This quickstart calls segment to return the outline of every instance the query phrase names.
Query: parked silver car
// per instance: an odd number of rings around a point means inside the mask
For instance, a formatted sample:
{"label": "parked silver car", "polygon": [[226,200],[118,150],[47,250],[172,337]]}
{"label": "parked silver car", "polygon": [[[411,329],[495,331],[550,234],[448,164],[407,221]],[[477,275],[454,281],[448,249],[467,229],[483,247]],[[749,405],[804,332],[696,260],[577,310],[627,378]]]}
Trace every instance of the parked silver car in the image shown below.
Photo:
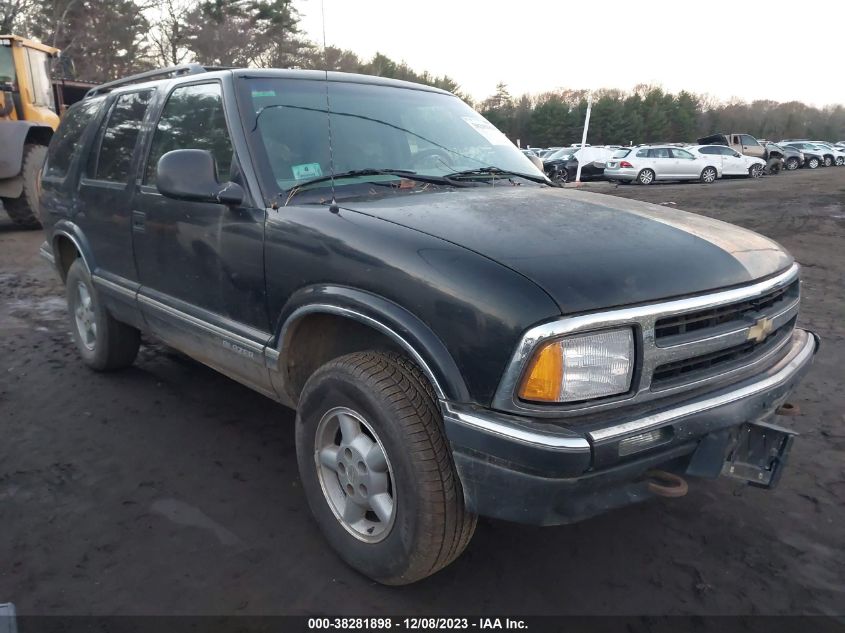
{"label": "parked silver car", "polygon": [[720,145],[696,145],[685,148],[691,152],[711,160],[721,163],[718,170],[720,176],[748,176],[757,178],[763,175],[766,163],[763,159],[743,154],[729,147]]}
{"label": "parked silver car", "polygon": [[606,164],[604,175],[607,179],[624,182],[637,182],[641,184],[650,184],[656,181],[689,180],[699,180],[705,183],[711,183],[721,176],[722,160],[717,156],[707,156],[693,153],[686,149],[669,145],[652,145],[618,149]]}

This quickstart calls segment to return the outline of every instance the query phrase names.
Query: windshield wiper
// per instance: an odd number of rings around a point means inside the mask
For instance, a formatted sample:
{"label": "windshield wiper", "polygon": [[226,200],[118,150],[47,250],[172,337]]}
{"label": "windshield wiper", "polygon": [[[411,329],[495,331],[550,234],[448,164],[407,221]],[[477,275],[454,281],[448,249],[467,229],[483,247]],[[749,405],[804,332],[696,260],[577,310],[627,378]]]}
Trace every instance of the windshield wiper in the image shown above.
{"label": "windshield wiper", "polygon": [[546,184],[550,183],[549,179],[543,176],[528,174],[506,170],[493,166],[488,166],[460,171],[448,174],[444,177],[455,180],[477,176],[497,176],[504,177],[515,176],[539,183]]}
{"label": "windshield wiper", "polygon": [[446,177],[419,174],[413,170],[395,169],[365,168],[363,169],[351,170],[323,176],[311,179],[298,184],[290,188],[287,192],[289,197],[291,197],[303,189],[311,185],[347,178],[366,176],[391,175],[410,180],[433,184],[437,184],[455,186],[465,186]]}

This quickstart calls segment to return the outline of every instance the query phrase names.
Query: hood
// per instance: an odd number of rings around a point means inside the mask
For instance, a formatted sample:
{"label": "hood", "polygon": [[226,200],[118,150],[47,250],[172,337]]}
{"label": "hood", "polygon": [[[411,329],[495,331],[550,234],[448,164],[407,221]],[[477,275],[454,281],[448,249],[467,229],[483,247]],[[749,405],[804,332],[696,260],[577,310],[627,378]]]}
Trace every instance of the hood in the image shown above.
{"label": "hood", "polygon": [[605,195],[553,188],[504,186],[495,188],[474,188],[341,203],[343,207],[426,233],[477,252],[523,275],[545,290],[565,314],[603,309],[705,292],[748,283],[789,268],[793,260],[776,242],[750,231],[720,221],[666,207]]}

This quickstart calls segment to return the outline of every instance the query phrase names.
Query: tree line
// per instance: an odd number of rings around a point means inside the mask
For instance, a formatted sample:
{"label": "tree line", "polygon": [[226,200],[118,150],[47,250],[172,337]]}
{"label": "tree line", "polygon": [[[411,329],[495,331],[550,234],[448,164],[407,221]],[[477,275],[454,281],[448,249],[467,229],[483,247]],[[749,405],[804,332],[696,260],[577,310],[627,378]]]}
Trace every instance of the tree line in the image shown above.
{"label": "tree line", "polygon": [[[64,51],[59,73],[65,78],[102,82],[153,68],[191,62],[215,66],[240,66],[324,69],[377,75],[427,84],[448,90],[471,102],[452,77],[417,71],[378,52],[372,59],[362,59],[353,51],[321,46],[307,39],[299,28],[299,16],[291,0],[0,0],[0,32],[34,37]],[[685,91],[670,94],[658,86],[641,85],[629,92],[612,89],[594,90],[589,140],[593,144],[624,144],[645,142],[688,141],[712,132],[746,132],[761,138],[777,140],[785,137],[845,140],[845,107],[840,105],[817,108],[800,102],[738,101],[720,102]],[[475,106],[513,140],[525,146],[555,146],[580,141],[587,104],[588,91],[563,89],[536,95],[511,96],[503,82],[490,97]]]}
{"label": "tree line", "polygon": [[[797,101],[782,103],[768,100],[719,102],[684,91],[674,94],[666,92],[658,86],[640,85],[630,92],[608,89],[594,91],[588,140],[592,144],[622,144],[649,142],[686,142],[714,132],[743,132],[771,140],[798,138],[845,140],[845,107],[838,105],[818,109]],[[505,84],[499,83],[496,93],[478,105],[483,115],[515,141],[519,139],[523,146],[558,146],[580,141],[587,107],[588,92],[584,90],[562,90],[547,92],[535,97],[525,95],[515,98],[510,95]]]}

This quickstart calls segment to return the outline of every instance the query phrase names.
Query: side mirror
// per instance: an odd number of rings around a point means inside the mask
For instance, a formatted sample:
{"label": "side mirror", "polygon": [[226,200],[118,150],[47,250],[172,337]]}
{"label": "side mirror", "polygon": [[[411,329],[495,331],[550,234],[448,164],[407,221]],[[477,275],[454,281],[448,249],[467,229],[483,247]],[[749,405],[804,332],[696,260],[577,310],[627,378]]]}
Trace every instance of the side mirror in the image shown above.
{"label": "side mirror", "polygon": [[216,203],[232,206],[239,206],[243,201],[245,193],[241,186],[233,182],[222,183],[218,181],[214,159],[210,151],[195,149],[181,149],[168,152],[158,160],[156,185],[162,195],[179,200]]}

